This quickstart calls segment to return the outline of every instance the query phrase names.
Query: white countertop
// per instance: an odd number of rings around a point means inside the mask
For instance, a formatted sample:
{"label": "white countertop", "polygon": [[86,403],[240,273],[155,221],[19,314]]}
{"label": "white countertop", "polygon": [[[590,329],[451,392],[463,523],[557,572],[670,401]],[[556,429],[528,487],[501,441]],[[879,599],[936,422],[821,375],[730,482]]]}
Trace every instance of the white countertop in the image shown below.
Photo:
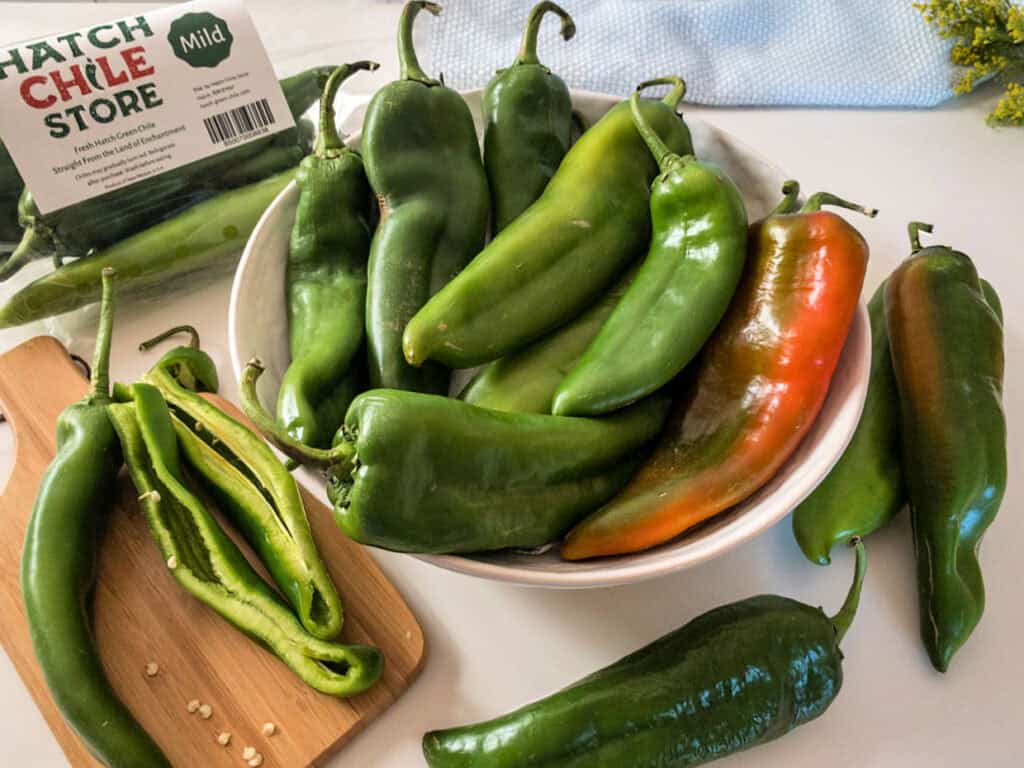
{"label": "white countertop", "polygon": [[[1015,473],[1023,468],[1018,429],[1024,421],[1024,251],[1021,220],[1024,129],[992,130],[983,123],[997,91],[986,90],[933,111],[703,109],[687,105],[686,111],[722,126],[801,181],[806,193],[824,189],[881,209],[878,220],[855,220],[873,248],[866,289],[869,293],[908,252],[905,224],[913,218],[934,223],[937,242],[949,243],[970,254],[1002,296],[1006,314],[1006,408],[1010,426],[1010,486],[1000,514],[984,542],[981,555],[988,593],[985,618],[944,677],[931,669],[918,637],[916,591],[909,525],[906,516],[869,539],[870,566],[859,616],[844,643],[845,682],[839,698],[822,718],[769,745],[714,765],[786,768],[820,762],[836,768],[1008,768],[1021,764],[1016,737],[1024,718],[1024,658],[1019,649],[1024,623],[1018,580],[1024,576],[1024,492]],[[551,692],[645,644],[715,606],[761,592],[779,593],[836,610],[853,574],[851,556],[841,552],[832,568],[822,569],[803,560],[786,520],[764,535],[703,566],[653,582],[604,590],[557,592],[498,585],[448,573],[407,557],[380,552],[377,558],[418,615],[427,636],[428,658],[419,682],[330,763],[341,768],[405,768],[421,765],[419,739],[426,730],[489,718]],[[392,40],[400,3],[361,3],[356,0],[307,0],[301,3],[247,2],[274,60],[290,73],[306,65],[374,57],[384,65],[375,77],[353,78],[349,92],[369,91],[397,75]],[[67,763],[6,656],[0,655],[0,765],[47,768]],[[10,3],[0,5],[0,39],[7,41],[115,18],[140,6]],[[139,336],[178,321],[185,298],[171,297],[146,310],[127,308],[119,322],[133,331],[115,335],[114,375],[125,379],[142,372],[152,361],[133,351]],[[193,320],[228,377],[225,333],[229,279],[190,293],[187,306],[203,308]],[[0,426],[0,478],[6,478],[12,458],[9,428]],[[0,352],[20,337],[0,334]]]}

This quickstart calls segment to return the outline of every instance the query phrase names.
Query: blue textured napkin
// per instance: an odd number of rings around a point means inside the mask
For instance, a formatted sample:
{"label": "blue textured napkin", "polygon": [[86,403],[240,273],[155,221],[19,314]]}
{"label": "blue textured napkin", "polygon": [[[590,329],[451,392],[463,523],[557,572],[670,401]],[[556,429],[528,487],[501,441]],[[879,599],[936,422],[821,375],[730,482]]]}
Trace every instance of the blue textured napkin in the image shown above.
{"label": "blue textured napkin", "polygon": [[[626,95],[643,79],[670,74],[681,74],[688,83],[687,101],[717,105],[931,106],[952,97],[953,67],[949,62],[950,43],[939,38],[908,0],[568,0],[562,5],[573,15],[578,30],[574,40],[561,41],[557,18],[548,14],[540,32],[539,58],[573,87]],[[442,0],[444,12],[432,21],[433,63],[451,87],[462,88],[482,87],[499,67],[508,66],[515,57],[523,26],[534,0]]]}

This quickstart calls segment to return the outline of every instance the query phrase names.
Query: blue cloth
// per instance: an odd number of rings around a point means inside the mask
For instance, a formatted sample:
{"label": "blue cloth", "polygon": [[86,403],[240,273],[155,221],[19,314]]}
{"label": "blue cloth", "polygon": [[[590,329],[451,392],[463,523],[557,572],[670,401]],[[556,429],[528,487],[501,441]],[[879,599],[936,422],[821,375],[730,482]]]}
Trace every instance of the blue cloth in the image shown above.
{"label": "blue cloth", "polygon": [[[539,41],[539,58],[573,87],[625,95],[641,80],[678,73],[688,82],[687,101],[715,105],[932,106],[951,97],[955,71],[949,60],[950,43],[939,38],[908,0],[567,0],[563,4],[576,21],[577,35],[566,43],[558,36],[559,20],[550,13],[543,21]],[[441,71],[449,85],[461,89],[485,86],[497,68],[508,66],[515,57],[526,17],[535,0],[441,0],[445,8],[437,19],[420,18],[419,24],[432,25],[434,71]]]}

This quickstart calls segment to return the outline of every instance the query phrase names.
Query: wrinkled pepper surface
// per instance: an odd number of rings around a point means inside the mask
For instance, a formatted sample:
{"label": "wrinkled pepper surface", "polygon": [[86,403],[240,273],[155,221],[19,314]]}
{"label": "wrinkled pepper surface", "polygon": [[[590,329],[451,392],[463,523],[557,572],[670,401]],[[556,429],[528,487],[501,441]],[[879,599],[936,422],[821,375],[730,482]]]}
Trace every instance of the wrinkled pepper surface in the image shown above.
{"label": "wrinkled pepper surface", "polygon": [[770,479],[795,449],[813,423],[823,403],[857,307],[868,258],[867,242],[844,218],[819,208],[825,203],[873,213],[824,193],[813,195],[799,212],[789,212],[796,192],[794,183],[777,211],[752,227],[746,269],[728,312],[706,346],[693,371],[676,380],[677,397],[657,449],[621,493],[571,531],[562,545],[562,556],[571,560],[643,550],[664,542],[747,498]]}
{"label": "wrinkled pepper surface", "polygon": [[418,61],[412,42],[413,21],[421,9],[437,15],[442,9],[433,2],[407,2],[400,18],[398,36],[400,79],[379,89],[368,106],[361,141],[366,172],[380,206],[380,223],[373,238],[369,260],[366,318],[370,382],[372,386],[438,393],[448,392],[449,372],[438,364],[413,369],[403,357],[402,334],[408,320],[483,247],[489,220],[488,186],[472,116],[461,95],[425,74]]}
{"label": "wrinkled pepper surface", "polygon": [[998,512],[1007,481],[1006,423],[1002,405],[1004,362],[1003,333],[999,303],[990,285],[986,288],[969,256],[946,246],[920,247],[918,230],[931,231],[929,225],[910,224],[913,251],[889,279],[885,295],[885,313],[900,404],[902,450],[916,551],[922,639],[935,669],[946,671],[953,656],[975,629],[984,611],[984,585],[978,555],[981,539]]}
{"label": "wrinkled pepper surface", "polygon": [[495,232],[501,231],[539,197],[554,174],[571,144],[573,124],[573,110],[569,92],[565,82],[540,62],[537,55],[537,36],[543,17],[550,12],[561,19],[561,36],[568,41],[575,35],[575,26],[569,14],[554,2],[544,1],[534,6],[529,15],[518,56],[509,68],[499,70],[485,88],[481,105],[485,124],[484,139],[484,162],[490,186]]}
{"label": "wrinkled pepper surface", "polygon": [[489,722],[427,733],[423,739],[423,753],[430,768],[690,768],[769,742],[824,713],[838,694],[843,680],[841,643],[856,613],[866,567],[863,545],[858,543],[855,578],[840,612],[829,618],[821,609],[778,595],[762,595],[719,607],[615,663],[546,698]]}
{"label": "wrinkled pepper surface", "polygon": [[[459,275],[434,296],[406,325],[403,342],[406,360],[417,367],[433,359],[456,369],[487,363],[523,347],[579,315],[632,262],[642,255],[650,239],[649,187],[657,172],[657,164],[634,126],[628,101],[616,105],[569,150],[541,197],[494,238]],[[662,78],[639,86],[669,83],[674,87],[662,100],[642,100],[641,109],[647,120],[673,153],[692,154],[689,131],[675,111],[686,87],[680,78]]]}

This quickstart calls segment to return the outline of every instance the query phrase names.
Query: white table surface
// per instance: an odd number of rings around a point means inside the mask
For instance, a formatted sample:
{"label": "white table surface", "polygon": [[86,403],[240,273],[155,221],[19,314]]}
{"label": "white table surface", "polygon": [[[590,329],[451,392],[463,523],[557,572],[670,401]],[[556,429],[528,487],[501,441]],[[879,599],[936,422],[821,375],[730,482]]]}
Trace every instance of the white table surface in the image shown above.
{"label": "white table surface", "polygon": [[[687,106],[687,111],[719,124],[800,180],[806,193],[822,188],[881,209],[879,219],[855,221],[873,248],[866,288],[870,292],[909,251],[904,227],[911,218],[935,223],[938,239],[969,253],[1001,293],[1006,313],[1006,408],[1010,425],[1010,489],[981,552],[988,591],[985,618],[944,676],[932,671],[918,637],[912,548],[907,516],[869,539],[870,567],[860,613],[844,644],[846,682],[836,702],[822,718],[763,748],[716,763],[724,767],[790,768],[816,762],[839,768],[1008,768],[1021,765],[1017,731],[1024,721],[1024,656],[1019,649],[1024,620],[1018,588],[1024,573],[1024,492],[1016,474],[1023,467],[1018,432],[1024,416],[1024,280],[1021,213],[1024,129],[993,131],[983,121],[997,96],[990,88],[932,111],[709,109]],[[829,570],[806,563],[793,540],[788,519],[759,538],[706,565],[653,582],[603,590],[560,592],[504,586],[448,573],[406,557],[378,552],[377,558],[422,620],[429,654],[421,677],[401,700],[344,749],[330,765],[347,768],[406,768],[423,764],[418,747],[423,731],[495,716],[555,690],[645,644],[712,607],[760,592],[775,592],[836,610],[853,573],[851,556],[841,552]],[[274,60],[289,72],[310,64],[371,57],[383,63],[376,77],[359,76],[345,86],[350,93],[366,92],[393,78],[397,70],[392,40],[400,4],[318,0],[296,3],[250,0],[248,4]],[[147,307],[126,307],[120,316],[113,361],[114,374],[124,379],[142,372],[151,363],[133,349],[139,338],[183,318],[198,324],[224,375],[229,376],[225,335],[229,280],[223,279]],[[7,657],[0,655],[0,765],[42,768],[67,764]],[[0,39],[4,42],[101,21],[134,11],[139,5],[0,3]],[[4,426],[0,430],[0,478],[6,478],[12,459],[11,436]],[[0,335],[0,352],[7,348],[36,329]],[[88,330],[94,316],[86,312],[70,326]],[[75,336],[77,352],[90,351],[81,331]]]}

